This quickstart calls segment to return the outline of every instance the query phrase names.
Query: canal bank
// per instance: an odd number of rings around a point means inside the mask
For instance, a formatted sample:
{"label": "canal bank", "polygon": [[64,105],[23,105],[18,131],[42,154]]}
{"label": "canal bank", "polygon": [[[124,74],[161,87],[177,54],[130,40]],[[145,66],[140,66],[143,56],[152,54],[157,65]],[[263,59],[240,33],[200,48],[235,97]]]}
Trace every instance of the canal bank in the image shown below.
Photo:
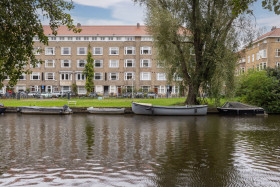
{"label": "canal bank", "polygon": [[[70,107],[75,115],[75,113],[90,113],[87,110],[88,107]],[[19,110],[16,109],[20,107],[7,107],[6,111],[4,112],[9,113],[15,113]],[[207,111],[207,114],[218,114],[218,110],[217,109],[213,107],[209,107]],[[121,108],[125,108],[125,114],[132,114],[133,112],[132,113],[132,108],[130,107],[123,107]],[[118,108],[116,107],[109,107],[112,108]],[[103,108],[105,108],[107,107],[103,107]],[[101,108],[102,108],[102,107],[98,107]]]}

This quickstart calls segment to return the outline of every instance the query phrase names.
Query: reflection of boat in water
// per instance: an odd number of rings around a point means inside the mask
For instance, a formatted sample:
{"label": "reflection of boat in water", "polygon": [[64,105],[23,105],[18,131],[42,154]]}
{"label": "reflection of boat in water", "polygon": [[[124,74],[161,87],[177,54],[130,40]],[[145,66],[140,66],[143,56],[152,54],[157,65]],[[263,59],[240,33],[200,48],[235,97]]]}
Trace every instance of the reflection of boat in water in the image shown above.
{"label": "reflection of boat in water", "polygon": [[4,107],[4,104],[0,103],[0,114],[4,113],[6,111],[7,107]]}
{"label": "reflection of boat in water", "polygon": [[88,109],[87,107],[87,111],[90,113],[95,114],[124,114],[125,110],[125,108],[102,108],[90,107]]}
{"label": "reflection of boat in water", "polygon": [[135,114],[150,115],[167,115],[174,116],[193,115],[206,115],[207,113],[207,105],[202,105],[182,106],[159,106],[150,104],[142,103],[138,103],[132,102],[132,110]]}
{"label": "reflection of boat in water", "polygon": [[64,114],[62,115],[70,114],[72,113],[72,109],[71,109],[66,105],[62,106],[64,107],[45,107],[31,106],[27,106],[19,107],[18,110],[20,112],[23,114]]}
{"label": "reflection of boat in water", "polygon": [[265,113],[263,108],[249,105],[238,102],[227,102],[221,107],[217,107],[217,111],[218,110],[220,114],[233,115],[250,115],[263,114]]}

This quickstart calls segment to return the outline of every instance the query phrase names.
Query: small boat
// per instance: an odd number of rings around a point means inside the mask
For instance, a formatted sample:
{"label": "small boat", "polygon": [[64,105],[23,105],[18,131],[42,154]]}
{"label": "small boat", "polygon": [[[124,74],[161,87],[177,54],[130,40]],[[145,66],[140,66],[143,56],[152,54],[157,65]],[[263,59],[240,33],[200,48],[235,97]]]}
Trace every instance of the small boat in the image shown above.
{"label": "small boat", "polygon": [[7,107],[4,107],[4,104],[0,103],[0,114],[4,113],[6,111]]}
{"label": "small boat", "polygon": [[231,115],[254,115],[265,114],[265,112],[263,108],[249,105],[238,102],[227,102],[221,107],[217,107],[217,111],[218,110],[220,114]]}
{"label": "small boat", "polygon": [[87,111],[90,113],[95,114],[124,114],[125,112],[125,108],[102,108],[90,107],[88,109],[87,107]]}
{"label": "small boat", "polygon": [[20,107],[18,108],[18,112],[21,112],[23,114],[61,114],[65,115],[68,114],[72,114],[72,109],[71,109],[66,105],[62,106],[64,107],[46,107],[30,106],[26,106]]}
{"label": "small boat", "polygon": [[187,116],[202,115],[206,115],[208,106],[207,105],[203,105],[175,106],[160,106],[144,103],[138,103],[132,102],[132,110],[135,114],[148,115],[159,115],[178,116],[182,116],[186,115]]}

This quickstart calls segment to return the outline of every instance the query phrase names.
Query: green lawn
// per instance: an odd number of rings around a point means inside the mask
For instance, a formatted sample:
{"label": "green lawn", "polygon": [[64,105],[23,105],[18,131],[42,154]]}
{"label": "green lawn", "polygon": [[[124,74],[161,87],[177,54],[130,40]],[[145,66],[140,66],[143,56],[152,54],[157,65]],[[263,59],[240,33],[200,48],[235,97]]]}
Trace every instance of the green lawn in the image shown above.
{"label": "green lawn", "polygon": [[[154,105],[168,106],[183,105],[184,105],[185,98],[170,98],[148,99],[138,99],[116,98],[107,98],[99,100],[97,99],[85,99],[71,98],[70,101],[75,101],[78,103],[75,105],[71,105],[71,107],[131,107],[131,101],[145,103],[150,103]],[[15,99],[0,99],[0,103],[3,103],[5,107],[6,106],[10,107],[25,106],[41,106],[45,107],[62,106],[69,103],[67,99],[62,99],[58,98],[60,99],[23,99],[19,100]],[[212,100],[207,100],[209,108],[210,107],[215,107],[214,101]],[[227,101],[233,101],[237,99],[235,99],[227,100],[222,98],[221,103],[222,104]]]}

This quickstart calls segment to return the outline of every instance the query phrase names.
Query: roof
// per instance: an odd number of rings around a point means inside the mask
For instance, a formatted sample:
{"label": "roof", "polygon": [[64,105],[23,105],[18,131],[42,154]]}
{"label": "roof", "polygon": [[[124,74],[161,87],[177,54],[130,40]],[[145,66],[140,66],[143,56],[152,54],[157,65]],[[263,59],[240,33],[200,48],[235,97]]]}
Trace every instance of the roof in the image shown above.
{"label": "roof", "polygon": [[270,37],[280,37],[280,28],[275,28],[275,29],[261,36],[254,41],[255,42],[256,42],[265,38]]}
{"label": "roof", "polygon": [[[79,33],[74,33],[73,31],[69,31],[67,27],[68,26],[60,26],[57,31],[57,35],[96,35],[107,36],[118,35],[131,36],[135,36],[150,35],[147,31],[146,26],[141,26],[141,25],[137,27],[136,25],[134,26],[117,26],[108,25],[104,26],[85,26],[77,27],[83,30]],[[52,31],[50,27],[48,25],[44,25],[43,27],[45,35],[52,35]]]}

